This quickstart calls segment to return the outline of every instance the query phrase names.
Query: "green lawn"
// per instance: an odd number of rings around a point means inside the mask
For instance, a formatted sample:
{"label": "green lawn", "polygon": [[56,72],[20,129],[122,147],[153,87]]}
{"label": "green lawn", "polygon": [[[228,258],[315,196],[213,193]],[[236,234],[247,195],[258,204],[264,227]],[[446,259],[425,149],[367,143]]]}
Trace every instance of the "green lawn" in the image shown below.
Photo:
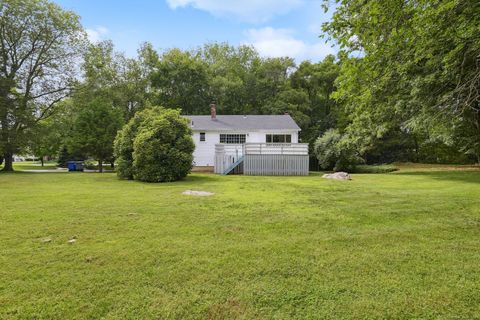
{"label": "green lawn", "polygon": [[[329,181],[314,175],[307,177],[259,177],[192,174],[185,181],[166,184],[150,184],[118,180],[113,174],[77,173],[0,173],[0,319],[130,319],[134,318],[203,319],[259,318],[264,319],[324,319],[361,318],[480,319],[480,171],[421,171],[417,169],[386,174],[358,174],[349,182]],[[180,194],[187,189],[216,192],[213,197],[193,197]],[[78,238],[73,245],[66,242],[73,237]],[[50,237],[52,242],[41,242]]]}
{"label": "green lawn", "polygon": [[[42,166],[40,161],[25,161],[21,162],[14,162],[13,164],[14,170],[20,171],[25,170],[53,170],[57,168],[57,162],[55,161],[46,161],[43,166]],[[4,166],[0,166],[1,169]]]}
{"label": "green lawn", "polygon": [[[40,161],[23,161],[21,162],[14,162],[13,165],[15,171],[43,170],[47,171],[51,170],[55,170],[59,168],[57,161],[46,161],[43,167]],[[98,170],[98,163],[92,161],[89,163],[93,163],[93,166],[89,167],[88,170]],[[103,167],[105,171],[114,171],[109,164],[104,164]],[[0,170],[4,167],[0,164]]]}

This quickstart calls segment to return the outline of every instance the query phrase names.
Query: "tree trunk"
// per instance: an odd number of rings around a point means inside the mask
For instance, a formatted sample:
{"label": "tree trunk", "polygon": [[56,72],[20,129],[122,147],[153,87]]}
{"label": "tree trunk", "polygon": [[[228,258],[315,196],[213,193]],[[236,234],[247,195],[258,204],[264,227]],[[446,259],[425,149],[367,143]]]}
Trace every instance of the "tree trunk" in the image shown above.
{"label": "tree trunk", "polygon": [[115,165],[114,166],[114,161],[111,161],[110,164],[112,170],[113,170]]}
{"label": "tree trunk", "polygon": [[11,153],[6,153],[4,156],[5,165],[4,166],[3,171],[8,172],[13,172],[13,154]]}
{"label": "tree trunk", "polygon": [[44,167],[44,158],[42,157],[40,157],[41,162],[41,166]]}
{"label": "tree trunk", "polygon": [[99,159],[98,162],[99,172],[102,173],[103,171],[103,159]]}
{"label": "tree trunk", "polygon": [[414,162],[417,163],[419,162],[419,144],[417,138],[414,136],[413,136],[415,152],[414,153]]}

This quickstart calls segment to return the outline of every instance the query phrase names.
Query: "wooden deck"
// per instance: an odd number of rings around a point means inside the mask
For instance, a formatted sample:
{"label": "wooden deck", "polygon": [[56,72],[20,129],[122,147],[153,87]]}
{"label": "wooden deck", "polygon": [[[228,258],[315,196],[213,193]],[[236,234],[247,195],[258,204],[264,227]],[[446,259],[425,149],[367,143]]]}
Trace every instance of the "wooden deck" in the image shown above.
{"label": "wooden deck", "polygon": [[276,175],[281,176],[292,175],[308,175],[309,167],[308,144],[294,143],[246,143],[241,145],[217,144],[215,158],[215,173],[223,174],[236,173],[242,173],[246,175]]}

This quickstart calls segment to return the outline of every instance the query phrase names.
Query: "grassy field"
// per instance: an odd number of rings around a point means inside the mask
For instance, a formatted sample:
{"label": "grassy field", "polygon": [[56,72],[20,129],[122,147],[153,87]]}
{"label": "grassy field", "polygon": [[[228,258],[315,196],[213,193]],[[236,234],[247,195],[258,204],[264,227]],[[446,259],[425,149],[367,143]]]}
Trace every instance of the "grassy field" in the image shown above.
{"label": "grassy field", "polygon": [[[166,184],[149,184],[118,180],[113,174],[77,173],[28,173],[0,174],[0,319],[130,319],[155,318],[178,319],[293,319],[364,319],[369,318],[480,319],[480,171],[425,171],[416,167],[388,174],[358,174],[349,182],[329,181],[314,175],[307,177],[258,177],[193,174],[184,181]],[[180,194],[188,189],[216,192],[213,197],[193,197]]]}
{"label": "grassy field", "polygon": [[[22,171],[23,170],[52,170],[57,168],[57,162],[55,161],[46,161],[43,166],[42,166],[40,161],[25,161],[21,162],[14,162],[13,164],[14,170]],[[0,169],[4,167],[0,166]]]}
{"label": "grassy field", "polygon": [[[44,167],[40,165],[42,164],[38,161],[26,161],[22,162],[14,162],[13,166],[15,171],[44,170],[51,170],[62,169],[58,166],[57,161],[49,161],[44,163]],[[89,167],[85,166],[85,170],[98,170],[99,167],[97,162],[89,161]],[[105,172],[114,172],[110,164],[103,164],[103,168]],[[67,170],[67,168],[63,168],[63,170]]]}

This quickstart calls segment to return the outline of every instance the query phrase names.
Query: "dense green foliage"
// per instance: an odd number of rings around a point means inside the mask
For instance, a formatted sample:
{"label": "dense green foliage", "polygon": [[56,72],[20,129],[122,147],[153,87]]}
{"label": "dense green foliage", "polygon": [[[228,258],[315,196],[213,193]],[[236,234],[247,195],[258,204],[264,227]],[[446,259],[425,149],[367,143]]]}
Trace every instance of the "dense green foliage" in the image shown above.
{"label": "dense green foliage", "polygon": [[342,135],[335,129],[329,129],[320,137],[316,141],[314,145],[314,152],[319,162],[320,167],[324,169],[332,169],[336,171],[349,171],[355,168],[355,165],[363,162],[363,159],[359,155],[355,147],[346,140],[342,139]]}
{"label": "dense green foliage", "polygon": [[134,141],[133,163],[134,173],[134,179],[149,182],[166,182],[175,181],[185,177],[190,171],[192,167],[194,146],[187,120],[181,117],[179,112],[175,110],[169,110],[151,120],[147,120],[140,129]]}
{"label": "dense green foliage", "polygon": [[[337,88],[334,97],[343,109],[347,121],[340,129],[346,133],[344,137],[354,143],[363,154],[367,154],[373,150],[378,156],[382,143],[404,152],[396,156],[419,161],[480,161],[480,2],[475,0],[458,1],[454,0],[374,1],[353,0],[349,1],[338,1],[332,21],[324,25],[324,29],[340,46],[341,73],[336,82]],[[396,141],[397,148],[385,140]]]}
{"label": "dense green foliage", "polygon": [[43,166],[43,158],[49,156],[55,156],[62,147],[63,138],[66,132],[65,130],[65,125],[63,122],[63,118],[59,116],[49,117],[38,123],[28,131],[29,138],[27,143],[28,151],[33,155],[41,160]]}
{"label": "dense green foliage", "polygon": [[117,173],[120,178],[125,179],[133,180],[134,177],[133,164],[134,140],[138,133],[140,127],[146,119],[150,118],[151,119],[155,117],[156,110],[161,111],[156,108],[147,108],[147,109],[137,112],[133,118],[120,130],[118,132],[114,142],[114,153],[117,163]]}
{"label": "dense green foliage", "polygon": [[85,105],[76,106],[80,108],[73,124],[73,128],[68,139],[69,145],[69,149],[75,151],[80,151],[81,153],[92,157],[98,161],[100,173],[103,169],[103,161],[113,159],[113,142],[116,136],[118,130],[122,127],[123,121],[122,115],[111,105],[109,99],[100,96],[93,99]]}
{"label": "dense green foliage", "polygon": [[30,136],[37,123],[50,115],[54,111],[56,103],[64,97],[70,90],[70,85],[75,76],[75,64],[84,46],[84,37],[78,16],[71,12],[63,10],[57,5],[45,0],[1,0],[0,5],[0,152],[5,158],[6,165],[4,170],[12,171],[12,154],[20,152],[27,146]]}
{"label": "dense green foliage", "polygon": [[[479,267],[480,171],[456,171],[406,172],[378,175],[354,174],[351,182],[328,181],[314,174],[308,177],[282,177],[221,176],[193,174],[179,182],[164,184],[148,184],[116,179],[114,174],[61,173],[57,174],[0,174],[0,247],[2,251],[0,258],[0,318],[51,319],[239,319],[476,319],[480,317],[480,272]],[[189,189],[215,192],[212,197],[193,197],[180,194]],[[66,242],[76,236],[74,245]]]}
{"label": "dense green foliage", "polygon": [[150,96],[149,89],[150,84],[149,77],[151,73],[151,64],[150,59],[156,61],[156,54],[149,44],[142,45],[138,51],[138,56],[135,58],[128,58],[123,54],[115,52],[113,44],[110,40],[89,45],[84,56],[84,60],[82,67],[84,81],[77,86],[80,101],[88,99],[89,95],[96,95],[101,94],[109,99],[111,103],[122,115],[126,121],[132,118],[138,110],[142,110],[148,104]]}
{"label": "dense green foliage", "polygon": [[57,162],[58,166],[62,168],[66,168],[68,164],[68,161],[71,160],[69,155],[67,145],[66,147],[65,145],[60,148],[59,153],[57,158]]}
{"label": "dense green foliage", "polygon": [[185,177],[192,169],[194,145],[191,135],[191,130],[186,119],[181,116],[179,110],[167,109],[155,107],[137,113],[130,121],[118,134],[115,140],[115,153],[118,163],[117,173],[120,178],[131,179],[149,182],[164,182],[175,181]]}

